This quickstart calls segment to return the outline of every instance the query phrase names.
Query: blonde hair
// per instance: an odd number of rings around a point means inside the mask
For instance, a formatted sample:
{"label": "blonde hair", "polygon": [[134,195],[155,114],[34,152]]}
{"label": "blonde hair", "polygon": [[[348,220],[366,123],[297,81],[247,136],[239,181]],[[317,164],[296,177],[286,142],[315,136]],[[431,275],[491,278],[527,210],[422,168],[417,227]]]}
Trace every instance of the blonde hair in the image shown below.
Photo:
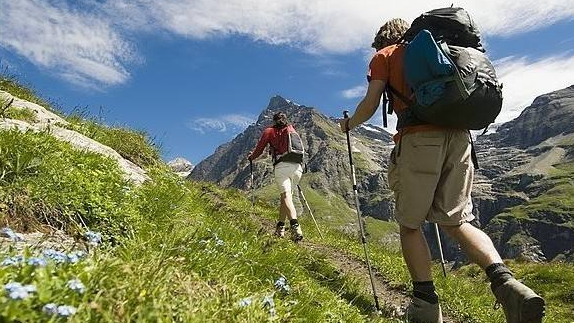
{"label": "blonde hair", "polygon": [[379,30],[376,34],[373,42],[372,47],[378,50],[391,45],[396,44],[408,29],[409,29],[410,25],[408,22],[400,18],[395,18],[386,22]]}

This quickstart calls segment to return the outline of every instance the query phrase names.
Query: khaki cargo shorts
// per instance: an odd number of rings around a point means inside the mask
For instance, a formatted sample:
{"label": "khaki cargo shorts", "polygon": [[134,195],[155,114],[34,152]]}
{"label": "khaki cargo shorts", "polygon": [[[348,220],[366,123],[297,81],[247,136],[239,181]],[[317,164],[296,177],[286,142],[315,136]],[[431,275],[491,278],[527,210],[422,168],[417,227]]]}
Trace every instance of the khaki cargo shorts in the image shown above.
{"label": "khaki cargo shorts", "polygon": [[274,175],[276,183],[280,190],[280,193],[288,193],[292,194],[294,188],[299,182],[302,176],[303,170],[302,165],[298,163],[285,162],[281,162],[274,166]]}
{"label": "khaki cargo shorts", "polygon": [[468,130],[444,130],[442,131],[426,131],[406,134],[402,137],[401,143],[392,151],[388,175],[390,188],[394,191],[395,199],[395,218],[403,226],[414,229],[418,228],[427,220],[441,225],[452,226],[468,222],[473,220],[471,194],[474,169],[471,157],[471,145]]}

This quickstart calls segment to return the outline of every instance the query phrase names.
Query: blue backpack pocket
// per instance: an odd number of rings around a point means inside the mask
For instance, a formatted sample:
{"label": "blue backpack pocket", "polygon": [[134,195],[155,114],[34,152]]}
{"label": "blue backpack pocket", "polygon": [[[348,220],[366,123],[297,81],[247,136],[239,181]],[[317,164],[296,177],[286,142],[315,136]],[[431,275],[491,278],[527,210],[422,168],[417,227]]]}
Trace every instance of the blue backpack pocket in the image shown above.
{"label": "blue backpack pocket", "polygon": [[412,41],[406,46],[404,65],[406,82],[412,88],[416,98],[417,103],[423,106],[428,106],[436,102],[443,94],[446,82],[454,80],[455,68],[449,59],[438,46],[432,35],[428,30],[425,29],[420,31]]}

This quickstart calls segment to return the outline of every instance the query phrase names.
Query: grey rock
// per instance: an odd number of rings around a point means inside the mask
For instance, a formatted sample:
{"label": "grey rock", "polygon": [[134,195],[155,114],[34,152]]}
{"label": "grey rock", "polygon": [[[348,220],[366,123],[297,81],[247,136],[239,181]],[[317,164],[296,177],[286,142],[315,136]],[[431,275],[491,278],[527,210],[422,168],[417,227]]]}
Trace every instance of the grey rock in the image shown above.
{"label": "grey rock", "polygon": [[[98,153],[116,160],[119,166],[127,179],[138,185],[149,179],[144,170],[132,162],[124,158],[113,149],[77,132],[62,127],[69,123],[63,119],[45,108],[31,102],[14,97],[14,103],[11,105],[16,108],[31,109],[36,112],[37,117],[35,122],[31,123],[19,120],[7,119],[0,119],[0,130],[16,129],[20,131],[25,131],[29,130],[39,132],[47,132],[58,139],[69,143],[76,148],[81,150],[85,150]],[[10,93],[0,91],[0,95],[5,99],[9,99],[13,97]]]}

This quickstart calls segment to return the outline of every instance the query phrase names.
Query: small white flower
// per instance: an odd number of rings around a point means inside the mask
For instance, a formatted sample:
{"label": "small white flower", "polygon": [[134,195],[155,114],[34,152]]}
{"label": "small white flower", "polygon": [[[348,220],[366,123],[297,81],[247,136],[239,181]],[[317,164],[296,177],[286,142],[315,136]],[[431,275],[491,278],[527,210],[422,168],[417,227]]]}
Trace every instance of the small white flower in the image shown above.
{"label": "small white flower", "polygon": [[241,307],[246,307],[252,304],[252,298],[250,297],[246,298],[244,298],[239,301],[238,304]]}

